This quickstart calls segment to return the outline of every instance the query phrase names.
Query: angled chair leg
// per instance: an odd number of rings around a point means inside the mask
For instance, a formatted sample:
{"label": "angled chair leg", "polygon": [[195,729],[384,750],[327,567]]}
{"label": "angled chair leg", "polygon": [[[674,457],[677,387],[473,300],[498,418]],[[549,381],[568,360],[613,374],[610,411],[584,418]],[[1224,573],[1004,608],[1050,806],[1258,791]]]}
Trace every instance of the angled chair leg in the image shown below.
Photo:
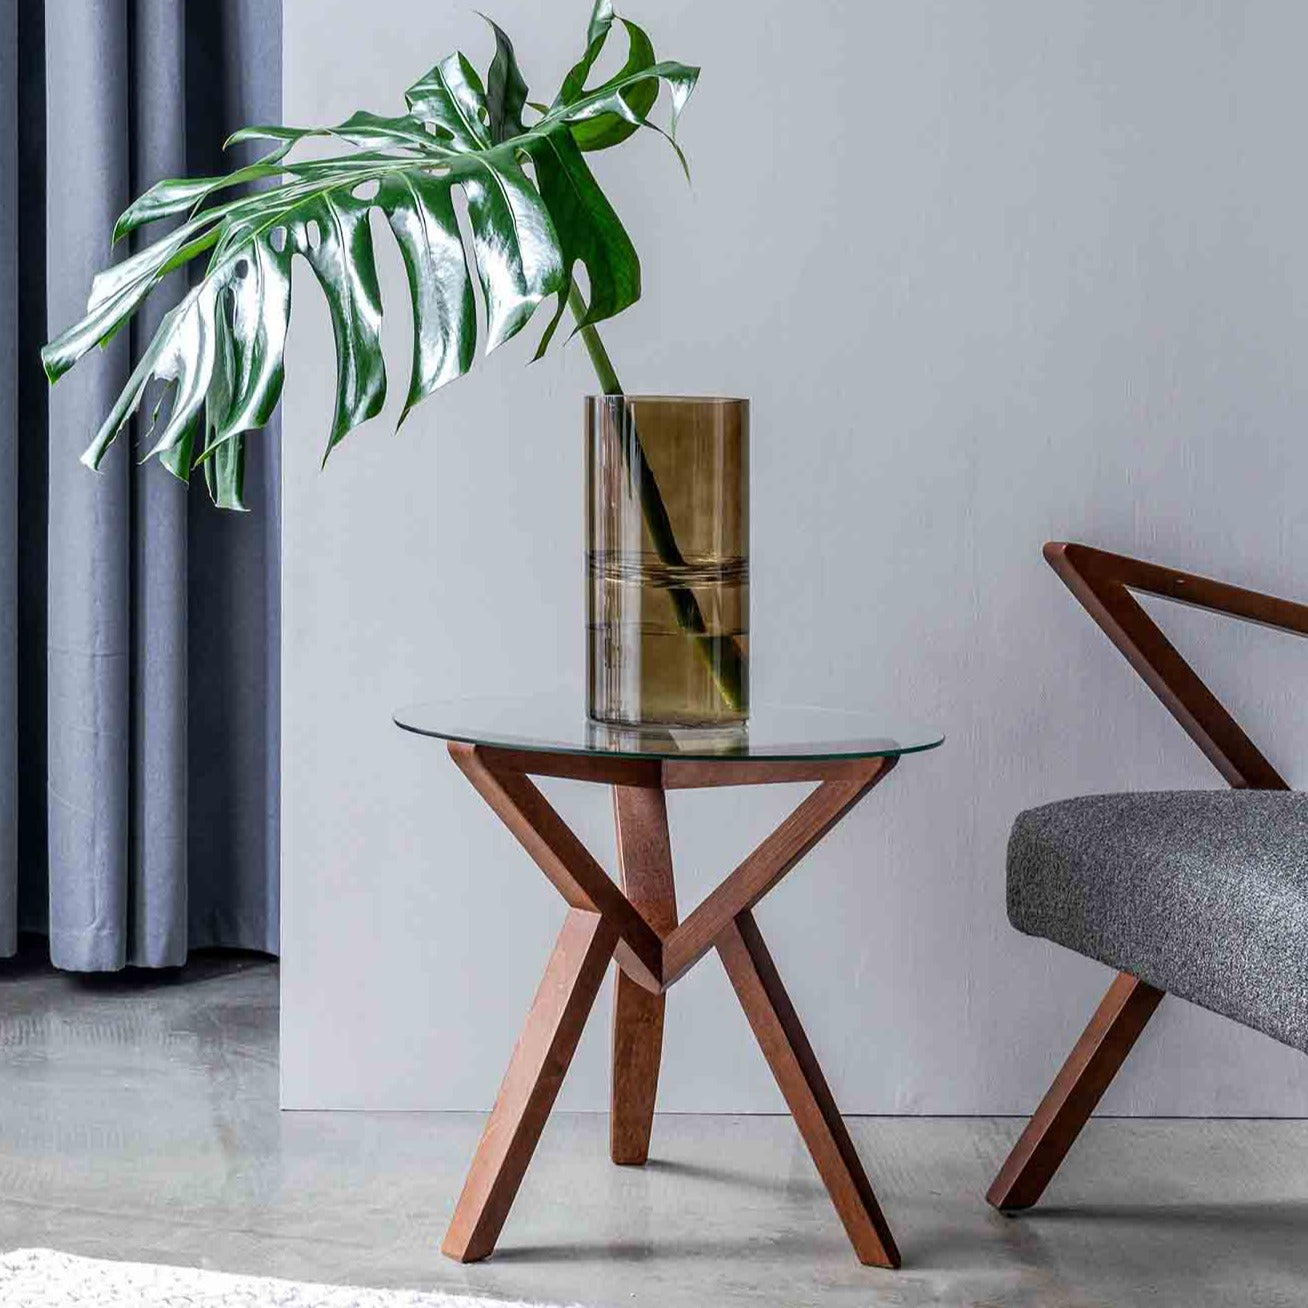
{"label": "angled chair leg", "polygon": [[442,1246],[443,1254],[465,1263],[479,1260],[491,1254],[568,1068],[618,940],[618,930],[602,915],[572,908],[565,920],[480,1142]]}
{"label": "angled chair leg", "polygon": [[[615,1164],[639,1166],[647,1162],[660,1066],[666,996],[652,994],[618,967],[615,982],[612,1033],[612,1070],[610,1124],[610,1157]],[[677,913],[665,795],[661,788],[614,786],[613,793],[620,874],[625,895],[661,938],[677,925]]]}
{"label": "angled chair leg", "polygon": [[717,950],[757,1039],[815,1163],[861,1263],[894,1269],[900,1265],[900,1254],[827,1083],[751,913],[743,911],[715,938]]}
{"label": "angled chair leg", "polygon": [[987,1201],[999,1210],[1012,1211],[1030,1207],[1038,1201],[1165,993],[1125,972],[1119,973],[987,1192]]}

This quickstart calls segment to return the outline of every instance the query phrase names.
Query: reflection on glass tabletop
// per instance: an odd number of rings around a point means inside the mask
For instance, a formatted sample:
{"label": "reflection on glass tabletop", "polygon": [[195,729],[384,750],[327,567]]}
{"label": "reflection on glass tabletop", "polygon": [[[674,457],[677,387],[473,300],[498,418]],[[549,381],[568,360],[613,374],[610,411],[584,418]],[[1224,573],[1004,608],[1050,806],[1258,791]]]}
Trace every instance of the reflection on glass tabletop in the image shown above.
{"label": "reflection on glass tabletop", "polygon": [[906,724],[894,715],[864,710],[761,704],[753,706],[746,726],[727,728],[628,727],[608,725],[587,718],[582,694],[570,690],[528,695],[468,696],[418,704],[396,711],[393,721],[404,730],[451,741],[508,749],[582,755],[599,754],[658,759],[757,759],[790,760],[871,758],[919,752],[936,748],[945,738],[938,730]]}

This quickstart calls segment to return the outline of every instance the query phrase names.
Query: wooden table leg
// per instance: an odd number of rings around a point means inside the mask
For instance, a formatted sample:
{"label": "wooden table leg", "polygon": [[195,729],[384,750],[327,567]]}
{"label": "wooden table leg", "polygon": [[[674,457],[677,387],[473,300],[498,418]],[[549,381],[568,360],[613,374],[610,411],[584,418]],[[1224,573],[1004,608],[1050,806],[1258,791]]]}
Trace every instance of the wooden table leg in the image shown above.
{"label": "wooden table leg", "polygon": [[717,936],[715,944],[735,991],[859,1258],[861,1263],[889,1268],[900,1266],[900,1254],[820,1067],[750,911],[744,911],[734,918]]}
{"label": "wooden table leg", "polygon": [[442,1246],[443,1253],[464,1263],[486,1258],[493,1249],[557,1095],[618,940],[618,930],[602,915],[573,908],[564,923],[490,1115]]}
{"label": "wooden table leg", "polygon": [[[641,1165],[647,1162],[660,1066],[666,996],[651,994],[618,967],[615,981],[612,1036],[612,1073],[609,1150],[614,1164]],[[613,792],[619,863],[624,893],[661,939],[676,926],[677,916],[671,851],[664,792],[659,788],[615,786]]]}

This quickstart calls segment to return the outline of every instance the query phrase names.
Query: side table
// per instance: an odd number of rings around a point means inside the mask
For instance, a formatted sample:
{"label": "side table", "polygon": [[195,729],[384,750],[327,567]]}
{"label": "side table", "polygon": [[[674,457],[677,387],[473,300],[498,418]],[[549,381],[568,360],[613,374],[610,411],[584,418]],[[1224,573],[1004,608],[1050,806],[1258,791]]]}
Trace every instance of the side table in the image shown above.
{"label": "side table", "polygon": [[[752,908],[907,754],[933,749],[944,737],[928,730],[888,735],[880,722],[859,714],[812,708],[757,708],[746,730],[721,733],[630,730],[587,722],[571,695],[456,700],[415,706],[395,714],[397,726],[445,741],[456,764],[570,906],[471,1165],[441,1250],[466,1263],[491,1254],[543,1129],[611,959],[616,961],[609,1153],[617,1165],[641,1165],[647,1160],[661,1055],[665,992],[707,953],[716,950],[861,1263],[897,1268],[900,1254],[816,1058],[753,917]],[[666,804],[667,790],[776,783],[817,782],[809,796],[684,919],[678,920]],[[608,784],[613,793],[621,888],[608,876],[531,780],[534,775]]]}

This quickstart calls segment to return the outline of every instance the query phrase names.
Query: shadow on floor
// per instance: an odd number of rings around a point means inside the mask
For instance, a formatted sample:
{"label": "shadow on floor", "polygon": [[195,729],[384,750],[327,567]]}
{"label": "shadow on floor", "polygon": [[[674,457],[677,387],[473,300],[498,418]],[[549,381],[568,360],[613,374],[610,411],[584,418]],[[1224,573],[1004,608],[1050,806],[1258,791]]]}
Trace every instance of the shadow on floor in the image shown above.
{"label": "shadow on floor", "polygon": [[[744,1170],[662,1159],[651,1157],[643,1166],[645,1172],[698,1181],[708,1181],[735,1187],[751,1188],[770,1195],[775,1194],[778,1187],[775,1178],[766,1178]],[[815,1194],[825,1194],[824,1190],[816,1176],[809,1183],[797,1182],[792,1178],[788,1179],[787,1187],[790,1191],[806,1189]]]}
{"label": "shadow on floor", "polygon": [[1298,1201],[1235,1201],[1220,1203],[1184,1202],[1059,1205],[1042,1206],[1003,1220],[1012,1223],[1015,1233],[1052,1237],[1054,1229],[1074,1230],[1081,1239],[1097,1228],[1100,1235],[1123,1239],[1127,1233],[1147,1238],[1160,1257],[1172,1240],[1180,1248],[1195,1245],[1197,1235],[1208,1253],[1256,1263],[1308,1283],[1308,1200]]}
{"label": "shadow on floor", "polygon": [[1185,1226],[1190,1229],[1212,1227],[1233,1235],[1242,1230],[1248,1234],[1296,1241],[1308,1270],[1308,1201],[1254,1201],[1221,1203],[1097,1204],[1039,1207],[1009,1219],[1018,1222],[1083,1222],[1128,1223],[1135,1226]]}
{"label": "shadow on floor", "polygon": [[[496,1265],[522,1263],[544,1264],[599,1260],[624,1264],[668,1259],[671,1241],[665,1236],[662,1240],[639,1241],[599,1239],[533,1246],[498,1245],[493,1255]],[[760,1230],[742,1238],[723,1237],[710,1239],[675,1238],[675,1256],[680,1261],[706,1261],[714,1263],[736,1259],[745,1262],[765,1250],[769,1257],[813,1258],[828,1253],[828,1248],[808,1234],[791,1234],[781,1231]]]}

